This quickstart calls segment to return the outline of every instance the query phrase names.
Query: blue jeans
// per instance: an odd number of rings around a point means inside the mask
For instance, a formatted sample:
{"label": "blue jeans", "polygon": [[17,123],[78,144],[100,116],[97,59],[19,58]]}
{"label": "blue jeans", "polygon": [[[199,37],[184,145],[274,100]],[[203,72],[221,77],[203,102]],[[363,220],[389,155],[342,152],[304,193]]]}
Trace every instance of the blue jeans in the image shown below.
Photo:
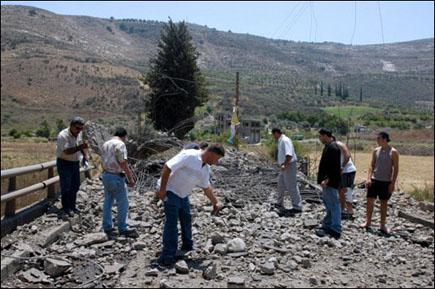
{"label": "blue jeans", "polygon": [[80,182],[79,161],[75,162],[63,160],[58,157],[56,163],[59,176],[61,193],[61,197],[62,209],[65,211],[72,210],[76,210],[76,205],[77,193],[80,187]]}
{"label": "blue jeans", "polygon": [[128,229],[127,221],[127,213],[129,206],[127,194],[127,185],[125,181],[125,177],[121,177],[120,175],[112,174],[105,172],[104,171],[102,176],[104,188],[104,195],[103,218],[103,227],[104,231],[112,230],[112,206],[115,199],[117,203],[118,229],[119,233]]}
{"label": "blue jeans", "polygon": [[182,232],[182,249],[190,249],[193,247],[192,230],[192,217],[190,209],[190,202],[189,197],[181,198],[176,195],[171,191],[167,191],[167,196],[164,201],[164,207],[166,219],[164,227],[163,238],[163,248],[161,256],[161,259],[166,259],[173,260],[177,249],[178,241],[178,231],[177,224],[179,219]]}
{"label": "blue jeans", "polygon": [[323,202],[326,208],[326,215],[323,220],[322,225],[324,229],[331,230],[337,233],[341,234],[342,230],[341,221],[341,210],[339,198],[338,189],[337,189],[328,186],[323,189],[322,194],[323,198]]}

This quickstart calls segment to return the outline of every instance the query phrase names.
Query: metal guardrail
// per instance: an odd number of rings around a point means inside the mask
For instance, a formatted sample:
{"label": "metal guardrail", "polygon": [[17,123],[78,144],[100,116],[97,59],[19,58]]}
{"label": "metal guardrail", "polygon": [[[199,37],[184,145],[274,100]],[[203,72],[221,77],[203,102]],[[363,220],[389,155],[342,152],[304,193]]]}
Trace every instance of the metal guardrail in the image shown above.
{"label": "metal guardrail", "polygon": [[[59,182],[59,176],[54,176],[54,167],[56,167],[56,161],[52,161],[43,163],[24,167],[13,168],[1,171],[1,180],[8,178],[9,180],[8,189],[7,193],[1,195],[1,203],[6,202],[5,217],[13,217],[16,212],[16,199],[20,197],[24,196],[36,191],[47,188],[47,198],[52,198],[56,195],[54,185]],[[42,182],[17,190],[16,189],[16,177],[32,173],[43,171],[44,170],[48,170],[48,179]],[[90,178],[90,174],[89,170],[97,168],[95,166],[91,166],[88,170],[80,169],[80,172],[85,172],[86,177]]]}

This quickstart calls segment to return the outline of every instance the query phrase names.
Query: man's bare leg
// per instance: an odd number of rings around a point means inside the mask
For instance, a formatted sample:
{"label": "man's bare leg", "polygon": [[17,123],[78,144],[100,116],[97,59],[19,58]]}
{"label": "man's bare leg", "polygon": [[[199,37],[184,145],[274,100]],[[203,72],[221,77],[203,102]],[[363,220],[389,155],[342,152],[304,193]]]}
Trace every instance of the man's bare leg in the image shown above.
{"label": "man's bare leg", "polygon": [[361,224],[360,227],[363,228],[369,228],[371,224],[373,210],[374,206],[375,198],[367,198],[366,215],[366,222]]}

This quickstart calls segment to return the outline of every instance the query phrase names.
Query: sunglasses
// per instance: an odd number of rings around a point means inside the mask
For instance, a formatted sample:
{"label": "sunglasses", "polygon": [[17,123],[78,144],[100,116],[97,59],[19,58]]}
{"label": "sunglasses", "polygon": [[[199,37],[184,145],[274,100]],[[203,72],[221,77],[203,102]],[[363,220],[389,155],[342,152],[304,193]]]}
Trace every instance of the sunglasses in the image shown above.
{"label": "sunglasses", "polygon": [[79,127],[75,126],[75,129],[79,131],[80,131],[84,128],[83,127]]}

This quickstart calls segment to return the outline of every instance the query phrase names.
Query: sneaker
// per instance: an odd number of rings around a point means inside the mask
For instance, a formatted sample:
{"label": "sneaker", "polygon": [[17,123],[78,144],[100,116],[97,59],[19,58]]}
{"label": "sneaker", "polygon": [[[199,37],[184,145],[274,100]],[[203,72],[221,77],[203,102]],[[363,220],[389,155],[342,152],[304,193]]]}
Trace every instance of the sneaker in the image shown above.
{"label": "sneaker", "polygon": [[334,231],[329,231],[328,233],[335,239],[337,240],[340,239],[341,235],[341,234]]}
{"label": "sneaker", "polygon": [[322,237],[326,236],[327,232],[323,229],[318,229],[317,231],[316,229],[316,234],[317,236],[322,238]]}
{"label": "sneaker", "polygon": [[298,214],[302,213],[302,210],[301,209],[297,209],[293,208],[288,211],[293,214]]}
{"label": "sneaker", "polygon": [[67,215],[70,217],[74,217],[74,211],[70,209],[68,210],[67,211]]}
{"label": "sneaker", "polygon": [[120,231],[119,234],[121,236],[123,236],[131,238],[138,238],[139,236],[136,230],[134,229],[126,229],[128,230]]}
{"label": "sneaker", "polygon": [[165,259],[167,258],[163,259],[162,258],[158,259],[158,264],[163,267],[169,267],[174,265],[175,264],[175,260],[173,259]]}
{"label": "sneaker", "polygon": [[82,212],[78,209],[73,209],[73,212],[78,215],[82,214],[80,213]]}
{"label": "sneaker", "polygon": [[181,249],[181,251],[187,251],[185,252],[194,251],[199,251],[199,249],[195,246],[190,247],[186,247],[182,246]]}
{"label": "sneaker", "polygon": [[113,228],[109,230],[104,230],[104,231],[106,235],[109,240],[117,240],[117,238],[115,230]]}

